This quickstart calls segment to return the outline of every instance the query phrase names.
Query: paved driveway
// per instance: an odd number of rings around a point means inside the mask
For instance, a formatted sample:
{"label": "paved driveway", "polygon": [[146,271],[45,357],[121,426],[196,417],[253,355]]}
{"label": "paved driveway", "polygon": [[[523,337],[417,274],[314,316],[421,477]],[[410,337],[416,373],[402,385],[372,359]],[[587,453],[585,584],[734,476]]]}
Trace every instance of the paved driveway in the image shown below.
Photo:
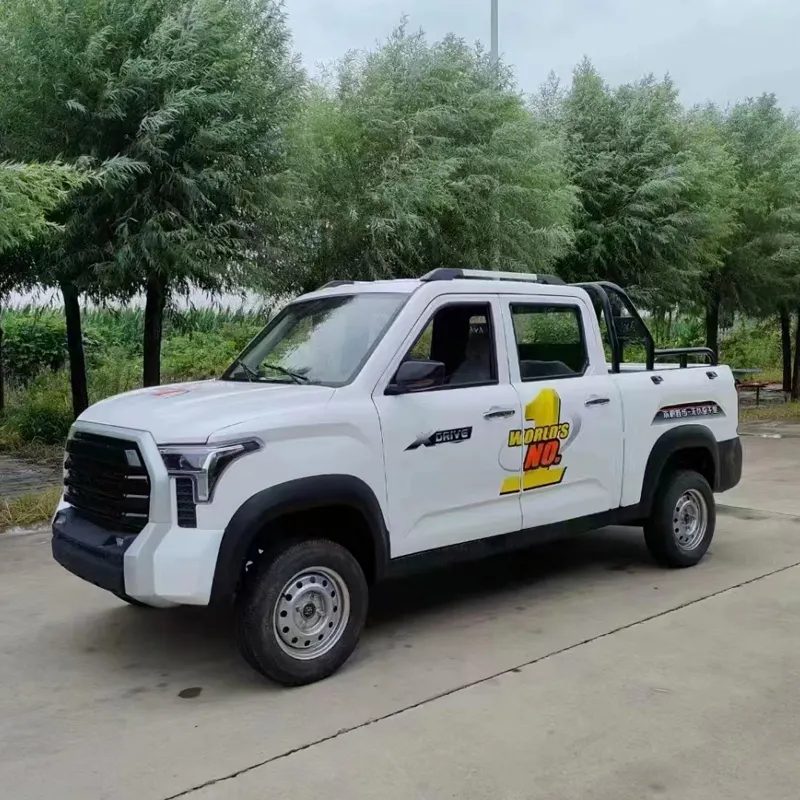
{"label": "paved driveway", "polygon": [[[696,569],[664,572],[652,566],[637,530],[611,529],[552,547],[387,587],[380,594],[362,645],[344,670],[328,681],[298,690],[282,690],[262,681],[240,662],[233,649],[230,618],[198,609],[155,611],[132,609],[67,574],[51,562],[46,535],[0,537],[0,796],[15,800],[118,798],[122,800],[314,798],[481,798],[713,799],[796,798],[800,767],[800,517],[800,496],[776,513],[763,509],[763,486],[753,481],[755,496],[745,487],[732,499],[740,505],[720,516],[717,538],[707,559]],[[800,475],[800,440],[747,440],[753,475],[764,475],[765,441]]]}

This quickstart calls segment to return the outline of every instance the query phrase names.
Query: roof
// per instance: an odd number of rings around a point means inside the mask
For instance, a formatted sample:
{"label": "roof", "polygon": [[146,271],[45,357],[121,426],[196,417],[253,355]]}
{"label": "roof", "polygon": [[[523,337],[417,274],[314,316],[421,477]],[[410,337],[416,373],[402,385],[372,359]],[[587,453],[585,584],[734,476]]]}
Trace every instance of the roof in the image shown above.
{"label": "roof", "polygon": [[[565,286],[564,281],[556,276],[552,275],[452,268],[437,268],[417,279],[402,279],[363,281],[333,280],[311,294],[328,293],[332,290],[341,290],[334,293],[345,293],[349,287],[357,288],[358,292],[389,292],[410,294],[425,284],[443,282],[458,281],[460,290],[473,283],[481,285],[472,287],[481,290],[487,289],[485,281],[492,281],[525,285],[525,289],[529,290],[532,283],[541,286]],[[506,284],[505,289],[509,288]]]}

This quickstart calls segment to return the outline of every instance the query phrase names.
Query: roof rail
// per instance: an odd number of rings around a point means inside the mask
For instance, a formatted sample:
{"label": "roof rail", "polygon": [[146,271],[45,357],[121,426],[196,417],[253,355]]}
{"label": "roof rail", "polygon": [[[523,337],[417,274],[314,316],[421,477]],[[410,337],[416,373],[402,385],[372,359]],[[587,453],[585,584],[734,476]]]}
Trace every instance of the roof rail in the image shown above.
{"label": "roof rail", "polygon": [[344,285],[351,285],[355,283],[355,281],[349,280],[334,280],[327,283],[319,288],[322,289],[331,288]]}
{"label": "roof rail", "polygon": [[503,281],[531,282],[540,284],[559,285],[566,284],[560,277],[554,275],[485,270],[462,269],[456,268],[437,268],[422,276],[421,280],[426,282],[447,280],[464,279],[498,280]]}

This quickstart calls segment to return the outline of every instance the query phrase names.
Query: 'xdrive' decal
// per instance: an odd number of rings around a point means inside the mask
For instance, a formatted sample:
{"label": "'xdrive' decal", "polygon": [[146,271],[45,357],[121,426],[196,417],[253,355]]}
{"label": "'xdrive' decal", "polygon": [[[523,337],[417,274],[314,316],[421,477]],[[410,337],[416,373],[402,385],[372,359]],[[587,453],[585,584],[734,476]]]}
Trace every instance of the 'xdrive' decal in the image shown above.
{"label": "'xdrive' decal", "polygon": [[422,446],[427,447],[432,447],[439,444],[460,442],[470,439],[472,434],[472,427],[457,428],[437,431],[425,434],[421,434],[413,443],[406,448],[406,451],[414,450]]}

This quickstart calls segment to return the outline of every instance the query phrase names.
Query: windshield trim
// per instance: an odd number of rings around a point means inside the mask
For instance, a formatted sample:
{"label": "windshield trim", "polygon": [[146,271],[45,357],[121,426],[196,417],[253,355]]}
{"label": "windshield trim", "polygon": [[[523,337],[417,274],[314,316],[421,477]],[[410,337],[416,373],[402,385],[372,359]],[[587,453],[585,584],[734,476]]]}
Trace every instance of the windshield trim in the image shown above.
{"label": "windshield trim", "polygon": [[324,386],[330,388],[340,388],[348,385],[355,381],[390,328],[411,297],[409,293],[386,291],[388,292],[342,292],[296,300],[283,307],[245,347],[237,356],[218,379],[222,381],[241,382],[231,376],[237,367],[239,361],[243,360],[294,308],[327,299],[365,297],[393,297],[401,300],[347,380],[343,381],[319,381],[296,383],[285,381],[240,381],[257,386],[265,383],[298,386]]}

